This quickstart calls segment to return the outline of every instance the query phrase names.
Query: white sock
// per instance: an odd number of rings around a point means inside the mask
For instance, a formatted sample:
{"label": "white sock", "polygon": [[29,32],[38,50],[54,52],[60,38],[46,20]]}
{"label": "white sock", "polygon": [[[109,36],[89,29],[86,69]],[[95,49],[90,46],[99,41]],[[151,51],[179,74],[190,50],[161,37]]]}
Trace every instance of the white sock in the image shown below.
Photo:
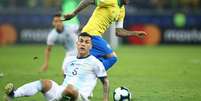
{"label": "white sock", "polygon": [[33,82],[29,83],[28,83],[20,87],[16,90],[14,92],[14,97],[19,97],[28,96],[32,96],[41,91],[42,89],[42,85],[40,80],[36,81]]}

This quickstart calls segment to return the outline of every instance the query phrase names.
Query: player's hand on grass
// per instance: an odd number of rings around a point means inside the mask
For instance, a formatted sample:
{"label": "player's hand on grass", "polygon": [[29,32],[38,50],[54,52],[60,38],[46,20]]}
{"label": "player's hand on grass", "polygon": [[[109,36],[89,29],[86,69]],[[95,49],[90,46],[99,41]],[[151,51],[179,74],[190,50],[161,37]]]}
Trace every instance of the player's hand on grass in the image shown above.
{"label": "player's hand on grass", "polygon": [[67,20],[69,20],[73,18],[76,14],[74,13],[71,13],[64,15],[64,21]]}
{"label": "player's hand on grass", "polygon": [[47,71],[48,69],[48,64],[43,64],[43,66],[42,66],[40,71],[43,72]]}
{"label": "player's hand on grass", "polygon": [[135,31],[135,36],[136,36],[141,39],[143,39],[149,34],[143,31]]}

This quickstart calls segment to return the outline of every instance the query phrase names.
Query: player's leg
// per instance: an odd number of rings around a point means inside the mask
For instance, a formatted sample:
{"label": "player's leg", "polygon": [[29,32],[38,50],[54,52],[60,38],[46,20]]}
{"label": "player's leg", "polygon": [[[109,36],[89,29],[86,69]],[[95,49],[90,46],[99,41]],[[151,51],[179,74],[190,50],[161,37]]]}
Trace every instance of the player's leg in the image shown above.
{"label": "player's leg", "polygon": [[73,85],[69,84],[64,90],[62,94],[62,99],[65,99],[65,97],[70,97],[71,101],[75,101],[78,97],[79,93],[78,92],[74,87]]}
{"label": "player's leg", "polygon": [[115,54],[114,53],[114,52],[110,54],[108,54],[102,58],[98,59],[102,61],[100,62],[102,62],[104,66],[106,71],[110,69],[117,61],[117,58]]}
{"label": "player's leg", "polygon": [[11,83],[7,84],[5,87],[5,91],[6,95],[5,97],[5,101],[10,101],[10,99],[13,99],[19,97],[23,97],[27,96],[26,97],[35,95],[36,93],[41,92],[45,93],[46,92],[50,89],[52,84],[51,84],[50,80],[40,80],[32,82],[31,82],[24,85],[20,87],[15,90],[14,87],[15,86]]}
{"label": "player's leg", "polygon": [[105,59],[102,59],[102,63],[104,64],[106,70],[109,70],[117,61],[117,56],[115,52],[113,51],[112,53],[108,54],[103,58]]}
{"label": "player's leg", "polygon": [[106,70],[110,69],[117,61],[117,57],[115,53],[110,46],[102,37],[98,36],[93,36],[92,39],[92,50],[91,48],[90,53],[100,60],[103,64]]}
{"label": "player's leg", "polygon": [[74,86],[70,84],[68,84],[67,88],[66,86],[63,92],[62,93],[62,98],[59,100],[63,100],[62,101],[69,98],[70,100],[71,101],[89,101],[85,98],[84,98]]}
{"label": "player's leg", "polygon": [[101,60],[104,65],[106,70],[107,70],[113,66],[113,64],[115,64],[117,60],[117,58],[113,52],[113,51],[110,46],[100,35],[104,33],[105,31],[117,17],[118,13],[119,15],[119,10],[116,6],[112,6],[110,7],[96,7],[96,8],[93,13],[85,27],[83,28],[82,32],[87,32],[89,34],[93,36],[92,39],[92,47],[91,51],[90,51],[92,55],[93,55],[100,60]]}

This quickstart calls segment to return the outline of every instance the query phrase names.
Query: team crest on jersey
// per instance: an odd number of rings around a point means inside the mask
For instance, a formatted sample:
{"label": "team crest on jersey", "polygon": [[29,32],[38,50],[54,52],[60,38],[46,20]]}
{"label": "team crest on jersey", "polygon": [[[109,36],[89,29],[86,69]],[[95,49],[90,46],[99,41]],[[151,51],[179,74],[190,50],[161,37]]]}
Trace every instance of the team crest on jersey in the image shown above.
{"label": "team crest on jersey", "polygon": [[70,62],[70,66],[77,66],[82,65],[75,60]]}
{"label": "team crest on jersey", "polygon": [[76,64],[72,63],[69,65],[73,66]]}

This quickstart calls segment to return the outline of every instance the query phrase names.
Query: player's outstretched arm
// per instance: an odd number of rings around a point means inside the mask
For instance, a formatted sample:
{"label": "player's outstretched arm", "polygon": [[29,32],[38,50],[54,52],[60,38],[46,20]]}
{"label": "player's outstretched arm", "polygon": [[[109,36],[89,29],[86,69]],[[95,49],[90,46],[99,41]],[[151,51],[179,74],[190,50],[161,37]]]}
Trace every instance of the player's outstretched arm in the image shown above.
{"label": "player's outstretched arm", "polygon": [[51,51],[52,47],[53,46],[47,46],[47,48],[45,50],[44,63],[41,68],[41,71],[47,71],[48,69],[48,65]]}
{"label": "player's outstretched arm", "polygon": [[85,8],[89,6],[89,5],[94,3],[94,0],[82,0],[79,5],[73,12],[69,14],[65,14],[64,16],[64,20],[69,20],[73,18],[75,16],[81,11]]}
{"label": "player's outstretched arm", "polygon": [[142,31],[129,31],[125,29],[121,28],[116,28],[116,35],[120,37],[124,37],[133,36],[140,37],[138,38],[144,39],[148,34],[146,32]]}
{"label": "player's outstretched arm", "polygon": [[109,101],[109,81],[107,77],[103,77],[99,78],[101,81],[103,85],[103,94],[104,98],[103,101]]}

